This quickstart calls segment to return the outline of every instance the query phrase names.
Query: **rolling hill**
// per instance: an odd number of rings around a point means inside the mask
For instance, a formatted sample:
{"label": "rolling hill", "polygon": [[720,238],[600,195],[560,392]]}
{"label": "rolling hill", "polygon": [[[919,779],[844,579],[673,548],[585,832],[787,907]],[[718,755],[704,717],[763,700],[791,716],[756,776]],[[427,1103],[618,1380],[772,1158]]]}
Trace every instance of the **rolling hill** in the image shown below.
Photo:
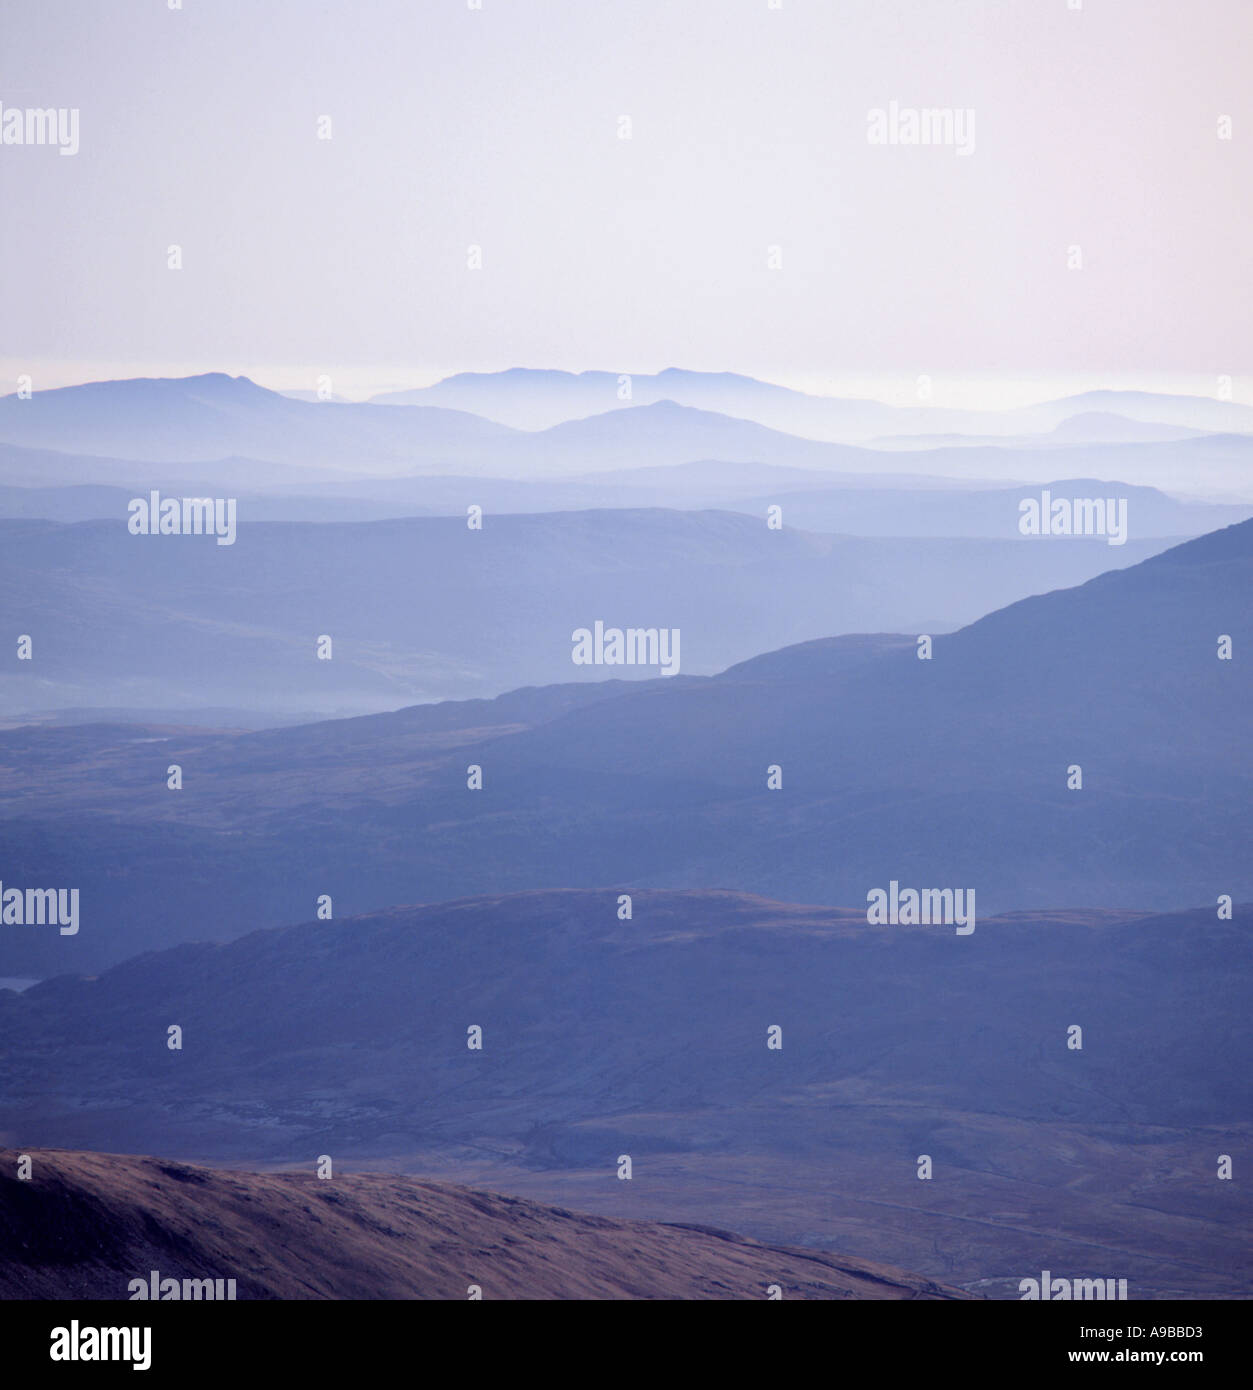
{"label": "rolling hill", "polygon": [[587,1216],[493,1194],[399,1177],[352,1173],[321,1181],[311,1175],[227,1172],[149,1159],[36,1150],[29,1182],[11,1177],[17,1155],[4,1155],[0,1191],[0,1299],[129,1299],[133,1279],[205,1280],[233,1280],[236,1299],[466,1299],[473,1283],[485,1299],[763,1299],[773,1283],[787,1299],[958,1299],[969,1296],[904,1272],[810,1251],[773,1248],[725,1232]]}
{"label": "rolling hill", "polygon": [[[0,714],[33,713],[71,707],[192,708],[217,705],[280,715],[313,709],[327,715],[381,710],[419,701],[491,696],[519,686],[649,672],[573,665],[571,633],[594,622],[681,630],[680,672],[709,675],[768,648],[851,630],[946,631],[1010,599],[1079,582],[1162,549],[1166,541],[1035,543],[1028,540],[871,539],[768,530],[763,513],[620,510],[485,517],[482,531],[468,530],[464,516],[337,524],[240,522],[234,544],[218,547],[210,537],[133,536],[122,520],[68,524],[0,520],[0,603],[18,634],[31,635],[33,656],[0,667]],[[332,638],[331,659],[317,659],[321,636]]]}
{"label": "rolling hill", "polygon": [[[1171,909],[1253,892],[1246,846],[1253,831],[1253,739],[1248,648],[1253,636],[1253,523],[1245,522],[1073,587],[1025,599],[934,640],[932,660],[918,660],[916,636],[824,639],[742,663],[719,676],[560,684],[496,699],[418,707],[372,717],[225,736],[132,725],[16,728],[0,734],[6,794],[0,810],[5,882],[80,886],[85,925],[74,937],[15,929],[4,943],[11,976],[111,963],[142,948],[308,918],[319,894],[331,893],[340,912],[362,912],[396,903],[555,887],[727,888],[832,904],[862,901],[869,886],[890,881],[976,887],[985,912],[1058,905]],[[167,789],[167,768],[182,768],[182,790]],[[1219,660],[1219,637],[1231,637],[1233,660]],[[603,678],[627,668],[588,667]]]}

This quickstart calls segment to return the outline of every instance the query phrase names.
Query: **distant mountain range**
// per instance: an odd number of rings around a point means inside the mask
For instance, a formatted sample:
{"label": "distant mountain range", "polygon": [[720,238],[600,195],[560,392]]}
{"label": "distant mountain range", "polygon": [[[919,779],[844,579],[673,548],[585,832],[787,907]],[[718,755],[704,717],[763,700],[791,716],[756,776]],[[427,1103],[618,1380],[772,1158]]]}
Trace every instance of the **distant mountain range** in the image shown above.
{"label": "distant mountain range", "polygon": [[382,413],[367,406],[296,401],[258,386],[246,378],[215,373],[195,377],[106,381],[34,393],[28,400],[11,395],[0,398],[0,440],[24,447],[149,462],[202,463],[236,455],[277,463],[324,466],[336,463],[421,464],[454,447],[488,456],[492,445],[513,433],[505,427],[463,413],[432,409]]}
{"label": "distant mountain range", "polygon": [[[159,467],[158,481],[170,486],[193,471],[221,488],[240,476],[239,460],[254,460],[251,487],[336,480],[351,476],[479,476],[537,481],[711,459],[877,477],[903,471],[887,462],[888,453],[821,437],[806,418],[782,428],[740,415],[718,390],[689,391],[687,399],[633,400],[626,409],[604,404],[585,416],[528,432],[441,405],[388,406],[301,401],[266,390],[246,379],[212,374],[187,378],[102,382],[0,399],[0,484],[130,483]],[[1191,492],[1246,490],[1253,451],[1253,408],[1197,398],[1116,395],[1109,403],[1098,393],[1003,416],[1015,437],[1033,422],[1050,431],[1072,418],[1096,413],[1103,423],[1070,439],[1064,455],[1033,440],[959,439],[944,447],[912,450],[906,472],[970,480],[1028,481],[1042,475],[1125,477],[1131,483]],[[1147,419],[1172,427],[1182,424],[1205,432],[1149,442],[1120,442],[1099,405],[1160,413]],[[871,433],[935,432],[934,412],[881,407],[892,417]],[[55,457],[31,458],[30,451],[81,458],[72,468]],[[831,410],[848,404],[801,397]],[[112,472],[99,466],[101,458],[120,461]],[[949,435],[964,422],[944,419]]]}
{"label": "distant mountain range", "polygon": [[[455,374],[429,387],[375,395],[376,404],[436,406],[468,412],[522,429],[540,430],[565,421],[621,408],[665,401],[754,421],[785,432],[834,441],[870,441],[879,436],[926,434],[985,436],[1041,434],[1054,431],[1068,421],[1085,421],[1065,431],[1076,439],[1091,443],[1117,435],[1139,439],[1177,438],[1176,430],[1216,433],[1253,431],[1253,408],[1215,398],[1132,391],[1095,391],[1031,406],[1001,411],[955,410],[922,405],[894,406],[871,400],[819,397],[733,373],[710,373],[668,369],[658,373],[629,375],[630,395],[625,397],[624,374],[596,371],[577,373],[516,368],[500,372]],[[1166,429],[1145,431],[1110,424],[1110,415]]]}
{"label": "distant mountain range", "polygon": [[731,509],[764,514],[767,506],[777,505],[790,523],[811,531],[880,536],[1019,537],[1020,503],[1029,498],[1038,501],[1046,488],[1052,498],[1086,498],[1127,499],[1128,533],[1138,538],[1194,536],[1253,517],[1253,505],[1190,502],[1171,497],[1156,489],[1096,478],[1065,478],[1014,488],[890,489],[824,487],[780,492],[730,501]]}
{"label": "distant mountain range", "polygon": [[1047,432],[1019,436],[950,434],[946,435],[906,434],[875,439],[872,443],[877,448],[916,449],[963,445],[967,446],[996,445],[1043,449],[1065,447],[1076,444],[1119,443],[1153,443],[1173,441],[1204,435],[1205,431],[1183,426],[1144,421],[1105,411],[1092,410],[1067,417]]}
{"label": "distant mountain range", "polygon": [[[877,487],[870,475],[850,487],[848,477],[765,465],[695,461],[691,463],[552,482],[459,478],[374,479],[348,483],[322,483],[308,493],[236,491],[241,521],[346,522],[436,515],[465,517],[471,500],[491,514],[608,509],[670,508],[735,510],[762,517],[776,505],[786,526],[849,535],[1017,538],[1021,499],[1038,498],[1046,486],[1054,497],[1127,498],[1130,535],[1136,539],[1198,535],[1253,516],[1253,505],[1185,501],[1157,490],[1104,479],[1044,479],[1038,484],[1013,487],[939,485],[925,478],[888,477]],[[0,518],[123,521],[137,489],[88,484],[79,486],[0,486]],[[213,488],[194,482],[181,484],[173,495],[212,495]]]}

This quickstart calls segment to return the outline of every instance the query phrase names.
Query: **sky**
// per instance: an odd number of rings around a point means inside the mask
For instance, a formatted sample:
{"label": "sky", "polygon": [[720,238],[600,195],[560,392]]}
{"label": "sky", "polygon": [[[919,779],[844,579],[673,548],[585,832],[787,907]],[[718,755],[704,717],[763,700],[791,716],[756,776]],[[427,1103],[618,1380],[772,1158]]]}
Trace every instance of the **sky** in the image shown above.
{"label": "sky", "polygon": [[[281,389],[312,388],[324,374],[344,396],[427,383],[454,371],[524,366],[647,372],[670,366],[743,372],[807,389],[908,400],[921,373],[935,382],[932,404],[1007,405],[1100,385],[1212,392],[1229,375],[1235,399],[1253,402],[1253,158],[1253,4],[1242,0],[950,0],[480,0],[307,0],[49,1],[33,7],[0,0],[0,101],[5,109],[77,108],[79,151],[0,143],[0,392],[29,372],[36,389],[103,377],[227,370]],[[959,112],[967,144],[871,143],[872,115],[893,109]]]}

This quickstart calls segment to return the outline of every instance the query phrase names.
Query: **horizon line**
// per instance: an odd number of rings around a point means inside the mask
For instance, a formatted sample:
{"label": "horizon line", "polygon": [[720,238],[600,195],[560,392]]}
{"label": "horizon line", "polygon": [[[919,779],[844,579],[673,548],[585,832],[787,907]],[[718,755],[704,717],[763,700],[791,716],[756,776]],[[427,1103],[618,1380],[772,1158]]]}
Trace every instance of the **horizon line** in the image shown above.
{"label": "horizon line", "polygon": [[[187,381],[214,376],[243,381],[288,398],[301,392],[315,393],[320,376],[332,379],[333,404],[369,404],[381,396],[424,390],[462,376],[497,377],[519,372],[577,378],[591,376],[655,378],[670,373],[702,377],[729,377],[798,394],[811,401],[854,402],[886,406],[902,410],[969,412],[993,414],[1045,405],[1086,395],[1130,393],[1192,399],[1253,407],[1253,386],[1230,378],[1230,397],[1218,393],[1219,376],[1201,372],[1117,373],[1069,372],[1024,374],[1010,371],[943,374],[873,371],[817,377],[787,373],[767,375],[734,369],[668,366],[654,370],[629,372],[610,368],[513,365],[505,367],[403,370],[403,375],[393,367],[350,367],[342,369],[236,364],[236,370],[192,364],[127,364],[120,369],[102,364],[40,364],[0,359],[0,378],[31,378],[32,395],[79,387],[139,381]],[[930,383],[932,395],[920,400],[917,383],[923,377]],[[21,383],[0,395],[0,400],[19,394]],[[342,391],[335,380],[349,380]],[[819,384],[838,389],[815,389]]]}

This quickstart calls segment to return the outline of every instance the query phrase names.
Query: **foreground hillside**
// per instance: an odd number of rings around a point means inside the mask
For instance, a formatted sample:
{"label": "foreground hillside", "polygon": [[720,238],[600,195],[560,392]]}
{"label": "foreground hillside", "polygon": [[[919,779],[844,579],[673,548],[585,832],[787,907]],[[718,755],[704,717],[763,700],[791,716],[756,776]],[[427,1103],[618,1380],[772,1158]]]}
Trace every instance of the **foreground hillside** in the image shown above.
{"label": "foreground hillside", "polygon": [[[130,960],[92,979],[64,977],[0,996],[0,1142],[306,1168],[320,1154],[468,1183],[598,1214],[712,1224],[776,1243],[833,1248],[1004,1297],[1042,1267],[1130,1278],[1137,1295],[1250,1293],[1246,1233],[1253,1215],[1246,1184],[1216,1178],[1219,1154],[1241,1155],[1253,1140],[1253,1046],[1246,1016],[1253,980],[1245,905],[1221,922],[1212,906],[1165,917],[1091,909],[979,917],[971,935],[936,926],[869,926],[862,910],[798,906],[728,892],[633,893],[631,920],[619,919],[616,893],[563,891],[466,900],[255,932],[231,943],[183,945]],[[632,1181],[616,1179],[621,1154],[633,1158]],[[933,1159],[931,1180],[919,1180],[919,1155]],[[1082,1027],[1082,1050],[1069,1047],[1071,1025]]]}
{"label": "foreground hillside", "polygon": [[897,1270],[818,1252],[769,1247],[725,1232],[590,1216],[484,1192],[405,1177],[354,1173],[335,1176],[226,1172],[144,1158],[36,1150],[28,1182],[13,1177],[18,1154],[0,1153],[0,1298],[126,1299],[135,1278],[235,1279],[236,1298],[465,1299],[474,1284],[486,1299],[764,1299],[770,1284],[779,1285],[785,1298],[882,1299],[961,1298],[969,1295]]}

